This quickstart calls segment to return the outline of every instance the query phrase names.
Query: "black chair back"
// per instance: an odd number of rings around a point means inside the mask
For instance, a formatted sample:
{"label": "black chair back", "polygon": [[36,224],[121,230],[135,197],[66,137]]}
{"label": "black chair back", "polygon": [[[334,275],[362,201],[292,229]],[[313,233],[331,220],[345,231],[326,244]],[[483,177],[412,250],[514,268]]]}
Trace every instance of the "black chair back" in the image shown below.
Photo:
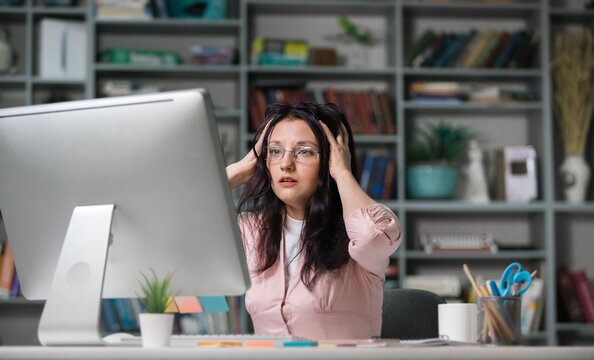
{"label": "black chair back", "polygon": [[381,338],[406,339],[415,339],[434,338],[438,337],[438,304],[446,303],[444,299],[434,293],[428,291],[415,289],[385,289],[383,306]]}

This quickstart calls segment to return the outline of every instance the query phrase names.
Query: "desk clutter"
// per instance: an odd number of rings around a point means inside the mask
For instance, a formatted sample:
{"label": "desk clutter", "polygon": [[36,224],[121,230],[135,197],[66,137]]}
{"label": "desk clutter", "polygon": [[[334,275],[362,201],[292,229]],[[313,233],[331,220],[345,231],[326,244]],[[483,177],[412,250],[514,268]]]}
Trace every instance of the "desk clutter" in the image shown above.
{"label": "desk clutter", "polygon": [[476,281],[468,266],[464,264],[463,269],[474,290],[478,295],[477,314],[478,342],[484,344],[509,345],[519,344],[521,339],[521,297],[530,287],[537,271],[530,273],[524,270],[521,264],[517,262],[513,262],[505,268],[499,281],[489,280],[479,286]]}
{"label": "desk clutter", "polygon": [[[174,329],[175,333],[187,334],[240,333],[242,328],[241,309],[243,305],[241,297],[206,296],[174,296],[167,311],[175,314]],[[116,333],[120,332],[139,333],[139,314],[143,311],[141,302],[136,298],[115,298],[113,299],[103,299],[101,305],[101,313],[103,326],[107,333]]]}
{"label": "desk clutter", "polygon": [[[323,340],[315,341],[291,335],[240,334],[228,334],[226,335],[172,335],[170,339],[170,347],[179,347],[186,348],[190,347],[243,348],[302,348],[306,347],[335,348],[376,348],[402,346],[420,346],[424,347],[429,346],[459,345],[459,342],[451,341],[446,337],[412,340],[388,339],[349,339]],[[142,342],[142,337],[124,333],[120,333],[105,338],[106,344],[114,346],[141,346]]]}

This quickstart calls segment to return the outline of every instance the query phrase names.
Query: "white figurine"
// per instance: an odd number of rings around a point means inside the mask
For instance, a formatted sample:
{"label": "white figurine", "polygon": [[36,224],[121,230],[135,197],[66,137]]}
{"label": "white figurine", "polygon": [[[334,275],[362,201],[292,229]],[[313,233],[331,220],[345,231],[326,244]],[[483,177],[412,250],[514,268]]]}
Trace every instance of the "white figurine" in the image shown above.
{"label": "white figurine", "polygon": [[463,173],[465,180],[465,186],[462,190],[462,199],[469,202],[476,203],[488,203],[490,200],[488,192],[488,188],[484,168],[482,151],[476,140],[469,140],[468,151],[469,164],[463,169]]}

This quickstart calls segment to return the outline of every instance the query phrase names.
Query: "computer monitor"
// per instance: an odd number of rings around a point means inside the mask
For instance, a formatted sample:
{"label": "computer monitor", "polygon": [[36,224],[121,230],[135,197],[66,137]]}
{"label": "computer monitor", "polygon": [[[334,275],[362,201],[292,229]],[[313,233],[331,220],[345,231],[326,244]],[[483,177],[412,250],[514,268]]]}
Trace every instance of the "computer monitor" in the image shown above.
{"label": "computer monitor", "polygon": [[101,297],[136,297],[140,293],[139,278],[153,269],[160,277],[173,272],[172,288],[178,295],[242,295],[249,286],[249,278],[230,188],[228,184],[211,101],[207,92],[201,88],[151,94],[77,101],[0,110],[0,206],[8,238],[12,247],[23,295],[30,299],[47,299],[39,327],[41,344],[101,344],[99,326]]}

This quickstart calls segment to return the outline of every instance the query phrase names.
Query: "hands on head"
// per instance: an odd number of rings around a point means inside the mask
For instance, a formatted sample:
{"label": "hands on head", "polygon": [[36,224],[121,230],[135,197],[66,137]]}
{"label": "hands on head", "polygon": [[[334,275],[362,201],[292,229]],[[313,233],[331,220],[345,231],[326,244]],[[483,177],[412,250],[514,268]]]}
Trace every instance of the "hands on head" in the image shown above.
{"label": "hands on head", "polygon": [[[325,123],[318,121],[326,136],[330,145],[329,168],[330,175],[336,180],[340,175],[345,174],[352,175],[351,168],[351,155],[349,149],[349,137],[346,127],[341,122],[338,135],[335,138],[331,131]],[[261,135],[256,144],[240,161],[229,165],[226,169],[227,175],[231,188],[234,189],[248,182],[252,175],[256,166],[257,160],[254,150],[259,155],[261,155],[263,140],[270,123],[269,121],[262,130]]]}
{"label": "hands on head", "polygon": [[345,173],[351,174],[351,155],[349,149],[349,139],[346,127],[341,122],[338,134],[335,139],[332,133],[326,124],[321,121],[319,121],[320,126],[322,127],[330,144],[329,169],[330,175],[336,180],[341,175]]}
{"label": "hands on head", "polygon": [[269,121],[265,126],[254,148],[249,151],[244,157],[244,158],[235,163],[228,165],[226,168],[227,175],[231,188],[234,189],[248,182],[252,176],[253,173],[256,166],[257,160],[254,149],[259,156],[261,153],[264,136],[270,123]]}

